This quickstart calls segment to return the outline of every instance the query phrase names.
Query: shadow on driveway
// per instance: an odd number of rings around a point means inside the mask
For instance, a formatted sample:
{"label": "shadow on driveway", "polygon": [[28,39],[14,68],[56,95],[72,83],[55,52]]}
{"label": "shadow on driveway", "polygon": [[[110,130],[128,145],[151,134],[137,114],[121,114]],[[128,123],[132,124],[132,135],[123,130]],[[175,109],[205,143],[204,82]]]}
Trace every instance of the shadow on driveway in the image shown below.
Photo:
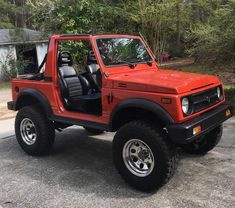
{"label": "shadow on driveway", "polygon": [[[8,171],[18,170],[15,173],[24,177],[43,182],[45,184],[52,186],[59,186],[71,190],[86,193],[93,193],[101,197],[141,197],[150,195],[132,189],[121,179],[113,164],[112,157],[112,135],[105,133],[98,136],[93,136],[80,128],[71,128],[57,134],[55,143],[50,155],[42,157],[34,157],[26,155],[19,147],[14,137],[4,138],[0,143],[0,157],[11,161],[12,165],[7,167]],[[104,137],[109,139],[104,140],[100,139]]]}

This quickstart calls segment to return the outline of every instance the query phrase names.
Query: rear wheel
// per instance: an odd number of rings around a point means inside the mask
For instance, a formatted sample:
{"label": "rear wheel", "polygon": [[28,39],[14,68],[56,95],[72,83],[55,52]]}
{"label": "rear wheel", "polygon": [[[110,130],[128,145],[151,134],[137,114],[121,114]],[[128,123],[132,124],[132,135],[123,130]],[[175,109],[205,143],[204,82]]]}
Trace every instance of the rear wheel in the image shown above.
{"label": "rear wheel", "polygon": [[96,135],[101,134],[105,131],[98,129],[88,127],[84,127],[85,130],[90,133]]}
{"label": "rear wheel", "polygon": [[15,131],[17,140],[22,149],[28,154],[30,155],[37,156],[44,155],[48,153],[53,145],[55,136],[55,130],[54,132],[53,122],[49,121],[40,108],[40,106],[28,106],[21,108],[17,114],[15,122]]}
{"label": "rear wheel", "polygon": [[219,142],[221,139],[223,131],[223,126],[221,125],[210,132],[204,136],[203,136],[200,138],[189,144],[185,145],[182,146],[183,150],[188,153],[193,154],[205,154],[209,151],[213,149]]}
{"label": "rear wheel", "polygon": [[118,171],[125,181],[133,187],[137,189],[145,191],[149,191],[156,190],[169,180],[173,174],[176,166],[176,149],[174,145],[160,134],[152,124],[146,121],[133,121],[128,123],[119,129],[114,138],[113,143],[113,157],[115,165]]}

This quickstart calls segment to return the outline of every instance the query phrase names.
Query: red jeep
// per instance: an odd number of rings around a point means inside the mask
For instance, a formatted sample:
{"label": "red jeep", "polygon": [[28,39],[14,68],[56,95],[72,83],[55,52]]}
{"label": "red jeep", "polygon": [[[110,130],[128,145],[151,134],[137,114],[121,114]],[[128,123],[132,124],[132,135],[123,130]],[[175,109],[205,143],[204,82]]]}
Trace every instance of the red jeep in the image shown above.
{"label": "red jeep", "polygon": [[72,125],[82,126],[89,132],[100,135],[103,131],[116,132],[113,142],[113,157],[116,168],[127,183],[138,189],[146,191],[157,189],[166,182],[173,174],[176,167],[176,150],[179,146],[186,152],[196,154],[205,154],[217,145],[222,135],[222,123],[231,116],[230,106],[226,104],[222,84],[217,77],[159,69],[156,60],[146,43],[139,36],[121,35],[54,35],[50,38],[47,54],[42,63],[32,76],[19,77],[12,80],[12,91],[13,101],[8,102],[8,109],[18,111],[15,122],[16,137],[19,144],[25,152],[31,155],[42,155],[48,153],[54,143],[55,129],[60,130]]}

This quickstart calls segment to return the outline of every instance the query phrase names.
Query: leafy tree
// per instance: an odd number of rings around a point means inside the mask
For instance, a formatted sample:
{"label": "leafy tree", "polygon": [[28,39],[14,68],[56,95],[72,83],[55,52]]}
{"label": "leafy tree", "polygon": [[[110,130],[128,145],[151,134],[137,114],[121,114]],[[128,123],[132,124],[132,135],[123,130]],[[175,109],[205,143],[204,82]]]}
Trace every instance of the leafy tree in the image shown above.
{"label": "leafy tree", "polygon": [[[20,0],[18,4],[14,3],[16,1],[8,1],[0,0],[0,7],[2,11],[0,15],[1,20],[0,25],[1,28],[10,28],[16,26],[14,19],[14,14],[24,15],[26,24],[31,28],[45,32],[46,34],[57,33],[118,33],[143,34],[155,55],[160,59],[163,51],[168,50],[172,56],[184,56],[185,47],[191,56],[195,56],[201,61],[210,59],[230,62],[233,60],[234,44],[234,6],[234,0],[65,0]],[[19,10],[19,5],[24,6]]]}
{"label": "leafy tree", "polygon": [[200,24],[194,29],[191,32],[190,37],[194,39],[194,43],[190,49],[188,50],[191,55],[197,57],[197,60],[201,62],[208,62],[208,60],[218,63],[222,63],[226,62],[234,66],[235,60],[235,35],[234,37],[235,29],[235,0],[229,0],[227,3],[223,4],[220,8],[216,10],[214,17],[209,20],[208,22]]}
{"label": "leafy tree", "polygon": [[27,21],[28,17],[28,12],[27,8],[25,4],[25,0],[17,0],[19,1],[11,0],[0,0],[0,27],[1,29],[6,28],[25,27],[30,27],[30,21]]}
{"label": "leafy tree", "polygon": [[12,13],[13,15],[15,11],[15,6],[12,4],[6,1],[2,0],[0,0],[0,27],[1,29],[6,28],[12,28],[14,27],[14,23],[12,22],[10,17],[11,17]]}
{"label": "leafy tree", "polygon": [[61,27],[57,16],[58,4],[62,1],[60,0],[39,0],[41,1],[35,0],[27,0],[26,3],[27,7],[29,8],[30,18],[29,18],[31,22],[33,30],[34,29],[39,30],[47,34],[59,32],[59,28]]}

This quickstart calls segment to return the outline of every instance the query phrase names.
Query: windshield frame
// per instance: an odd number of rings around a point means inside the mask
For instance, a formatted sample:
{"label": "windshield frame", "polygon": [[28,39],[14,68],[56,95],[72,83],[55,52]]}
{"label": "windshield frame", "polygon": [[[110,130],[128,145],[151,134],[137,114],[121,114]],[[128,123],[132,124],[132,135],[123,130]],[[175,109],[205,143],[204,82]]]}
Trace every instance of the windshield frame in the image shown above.
{"label": "windshield frame", "polygon": [[[147,44],[138,36],[120,35],[121,36],[117,35],[118,36],[114,35],[109,35],[105,37],[101,36],[98,36],[94,38],[94,41],[96,49],[98,53],[98,55],[101,61],[103,66],[106,68],[112,68],[116,67],[129,66],[131,64],[136,64],[134,65],[141,64],[147,64],[147,62],[154,63],[155,59],[155,58],[152,54],[152,52]],[[126,63],[118,64],[105,65],[102,58],[98,47],[97,40],[102,39],[125,39],[123,38],[130,39],[136,39],[140,41],[143,45],[151,59],[152,60],[146,61],[135,61]]]}

